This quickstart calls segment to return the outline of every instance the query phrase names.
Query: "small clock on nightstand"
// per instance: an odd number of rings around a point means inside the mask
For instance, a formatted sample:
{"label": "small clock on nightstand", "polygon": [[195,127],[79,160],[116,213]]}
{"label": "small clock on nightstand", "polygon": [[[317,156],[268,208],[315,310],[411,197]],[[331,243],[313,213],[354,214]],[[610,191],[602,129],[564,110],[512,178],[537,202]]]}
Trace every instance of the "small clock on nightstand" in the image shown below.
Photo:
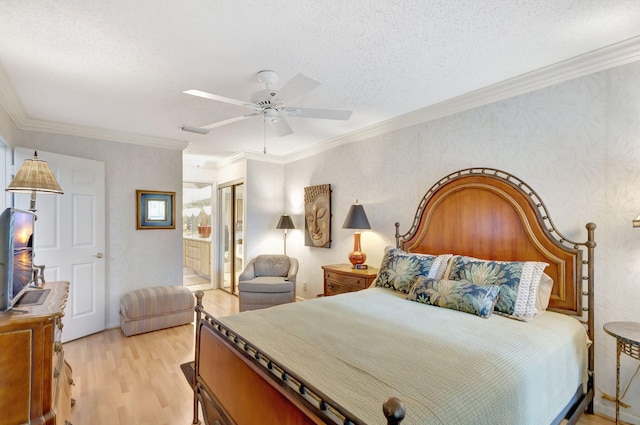
{"label": "small clock on nightstand", "polygon": [[369,267],[363,270],[354,269],[351,264],[335,264],[321,266],[324,271],[324,295],[327,296],[356,291],[368,288],[372,284],[376,277],[378,272],[378,268]]}

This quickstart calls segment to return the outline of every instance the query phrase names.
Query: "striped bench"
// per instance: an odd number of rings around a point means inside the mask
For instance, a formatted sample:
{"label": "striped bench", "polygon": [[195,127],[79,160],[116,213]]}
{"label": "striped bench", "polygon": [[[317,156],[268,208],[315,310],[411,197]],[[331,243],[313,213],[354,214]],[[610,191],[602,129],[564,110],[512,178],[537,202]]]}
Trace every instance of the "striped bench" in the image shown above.
{"label": "striped bench", "polygon": [[132,291],[125,294],[120,300],[120,323],[122,331],[125,335],[129,336],[185,324],[193,322],[195,300],[190,290],[182,286],[157,286]]}

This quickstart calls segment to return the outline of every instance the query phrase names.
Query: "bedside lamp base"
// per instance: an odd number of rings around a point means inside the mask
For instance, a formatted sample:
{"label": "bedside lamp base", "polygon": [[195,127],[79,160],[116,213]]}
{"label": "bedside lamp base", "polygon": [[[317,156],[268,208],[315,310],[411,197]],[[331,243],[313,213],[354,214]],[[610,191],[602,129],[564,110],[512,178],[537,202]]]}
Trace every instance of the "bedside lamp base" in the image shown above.
{"label": "bedside lamp base", "polygon": [[352,252],[348,256],[350,262],[355,269],[358,264],[363,264],[366,260],[366,254],[361,251],[360,236],[360,232],[354,232],[354,248]]}

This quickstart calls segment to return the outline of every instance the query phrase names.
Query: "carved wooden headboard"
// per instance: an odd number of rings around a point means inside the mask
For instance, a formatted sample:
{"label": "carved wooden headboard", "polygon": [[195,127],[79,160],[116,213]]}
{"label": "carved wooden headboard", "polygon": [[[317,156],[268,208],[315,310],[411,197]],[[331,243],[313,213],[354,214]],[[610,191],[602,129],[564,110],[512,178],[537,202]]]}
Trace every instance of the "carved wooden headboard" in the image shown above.
{"label": "carved wooden headboard", "polygon": [[[582,317],[585,310],[593,311],[593,249],[596,245],[593,236],[596,225],[590,222],[586,225],[588,236],[587,242],[579,243],[570,241],[560,234],[554,226],[544,205],[538,196],[526,183],[503,171],[487,168],[472,168],[455,172],[438,181],[424,196],[419,206],[410,230],[402,236],[399,231],[400,224],[396,222],[396,246],[408,252],[438,254],[452,253],[484,259],[514,261],[541,261],[550,264],[544,271],[553,279],[554,283],[549,309]],[[592,317],[587,322],[590,332],[593,326]],[[583,307],[583,298],[587,299],[588,306]],[[586,259],[583,251],[584,247],[587,251]]]}

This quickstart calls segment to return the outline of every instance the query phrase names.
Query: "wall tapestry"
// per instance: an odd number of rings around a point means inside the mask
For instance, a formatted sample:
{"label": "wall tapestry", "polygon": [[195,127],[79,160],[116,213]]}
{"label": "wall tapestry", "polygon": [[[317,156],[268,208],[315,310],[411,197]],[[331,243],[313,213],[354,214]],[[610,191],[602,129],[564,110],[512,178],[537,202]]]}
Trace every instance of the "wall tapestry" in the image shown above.
{"label": "wall tapestry", "polygon": [[304,187],[305,219],[306,224],[305,241],[305,245],[315,247],[330,248],[331,238],[331,193],[330,184]]}

